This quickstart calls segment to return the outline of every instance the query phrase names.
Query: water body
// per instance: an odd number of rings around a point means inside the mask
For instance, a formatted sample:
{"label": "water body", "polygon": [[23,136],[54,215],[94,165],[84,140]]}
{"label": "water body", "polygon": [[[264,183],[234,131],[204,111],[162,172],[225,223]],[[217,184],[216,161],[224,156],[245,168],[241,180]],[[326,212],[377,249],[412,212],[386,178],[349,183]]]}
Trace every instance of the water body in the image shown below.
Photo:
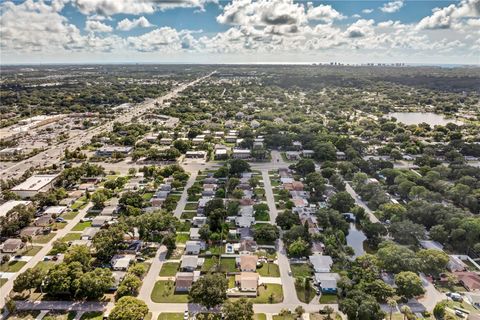
{"label": "water body", "polygon": [[355,224],[356,223],[350,223],[349,233],[347,237],[346,238],[347,244],[352,247],[354,251],[354,255],[353,258],[355,258],[364,254],[365,252],[363,245],[364,241],[367,239],[363,232],[364,231],[359,230]]}
{"label": "water body", "polygon": [[452,118],[447,118],[441,114],[437,114],[429,112],[396,112],[387,114],[387,117],[394,117],[398,121],[407,125],[417,125],[421,123],[426,123],[431,126],[440,125],[444,126],[448,123],[454,123],[458,125],[464,124],[460,121],[456,120]]}

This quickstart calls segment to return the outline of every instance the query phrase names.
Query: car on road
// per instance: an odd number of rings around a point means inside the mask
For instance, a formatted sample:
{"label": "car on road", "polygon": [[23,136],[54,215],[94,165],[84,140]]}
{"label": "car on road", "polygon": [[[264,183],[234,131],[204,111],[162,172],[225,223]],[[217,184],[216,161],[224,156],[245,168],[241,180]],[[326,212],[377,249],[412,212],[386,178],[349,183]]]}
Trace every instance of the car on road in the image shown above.
{"label": "car on road", "polygon": [[183,319],[186,320],[190,319],[189,318],[189,313],[187,309],[185,312],[184,310],[184,315]]}
{"label": "car on road", "polygon": [[292,271],[290,269],[288,272],[289,277],[290,276],[292,276]]}
{"label": "car on road", "polygon": [[22,255],[16,255],[15,254],[14,259],[21,259],[22,257]]}

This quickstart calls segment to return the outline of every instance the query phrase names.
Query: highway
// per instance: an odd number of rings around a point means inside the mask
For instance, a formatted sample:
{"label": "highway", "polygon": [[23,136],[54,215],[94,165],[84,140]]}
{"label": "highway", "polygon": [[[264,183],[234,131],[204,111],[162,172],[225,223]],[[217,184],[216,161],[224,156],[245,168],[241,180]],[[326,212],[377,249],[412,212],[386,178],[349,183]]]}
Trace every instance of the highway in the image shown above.
{"label": "highway", "polygon": [[18,178],[22,176],[28,169],[33,168],[45,167],[59,162],[66,148],[73,150],[91,141],[92,137],[103,132],[112,130],[115,122],[125,123],[131,121],[134,117],[138,117],[147,112],[157,108],[156,104],[161,106],[165,101],[173,98],[186,89],[209,77],[215,73],[215,71],[207,75],[185,84],[180,85],[165,95],[154,99],[150,99],[138,104],[118,117],[104,124],[86,131],[80,134],[71,137],[67,140],[56,145],[30,158],[18,162],[7,168],[0,171],[0,175],[3,179]]}

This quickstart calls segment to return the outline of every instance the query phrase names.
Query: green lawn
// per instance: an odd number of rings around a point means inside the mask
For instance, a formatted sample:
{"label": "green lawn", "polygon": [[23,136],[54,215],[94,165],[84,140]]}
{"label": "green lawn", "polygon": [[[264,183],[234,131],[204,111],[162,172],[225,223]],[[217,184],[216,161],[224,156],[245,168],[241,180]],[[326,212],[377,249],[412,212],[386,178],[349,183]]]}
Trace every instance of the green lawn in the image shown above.
{"label": "green lawn", "polygon": [[218,259],[210,257],[209,258],[205,258],[204,264],[202,266],[201,270],[202,272],[206,272],[211,271],[214,266],[217,261],[218,263]]}
{"label": "green lawn", "polygon": [[46,244],[47,243],[54,237],[55,237],[56,233],[52,232],[51,233],[44,235],[39,235],[34,237],[33,242],[36,243]]}
{"label": "green lawn", "polygon": [[161,276],[175,276],[177,272],[180,265],[180,263],[174,262],[167,262],[163,264],[159,274]]}
{"label": "green lawn", "polygon": [[309,290],[305,290],[305,288],[303,284],[303,278],[301,285],[296,282],[295,283],[295,288],[297,295],[297,296],[300,301],[308,304],[315,296],[315,290],[312,286],[310,281],[309,280],[308,287],[309,285]]}
{"label": "green lawn", "polygon": [[255,220],[260,221],[269,221],[270,219],[269,212],[267,211],[258,211],[260,212],[255,212]]}
{"label": "green lawn", "polygon": [[102,320],[103,318],[103,314],[102,312],[94,311],[90,311],[92,312],[88,312],[84,313],[81,317],[81,320]]}
{"label": "green lawn", "polygon": [[0,272],[17,272],[28,262],[22,261],[10,261],[10,262],[0,265]]}
{"label": "green lawn", "polygon": [[288,315],[282,316],[278,315],[274,315],[273,318],[273,320],[295,320],[297,319],[295,314],[290,314]]}
{"label": "green lawn", "polygon": [[28,245],[23,249],[26,251],[22,251],[21,254],[27,256],[34,256],[43,248],[40,246],[34,246]]}
{"label": "green lawn", "polygon": [[176,236],[176,243],[186,243],[190,238],[188,233],[178,233]]}
{"label": "green lawn", "polygon": [[[77,210],[73,210],[69,212],[67,212],[62,214],[61,217],[67,220],[70,220],[76,217],[76,215],[80,212]],[[72,206],[73,207],[75,204],[72,205]]]}
{"label": "green lawn", "polygon": [[[258,288],[258,296],[255,298],[248,298],[252,303],[263,304],[269,304],[270,302],[269,296],[270,297],[273,293],[273,298],[272,303],[279,303],[283,301],[283,293],[282,286],[279,284],[266,284],[266,289],[264,285],[260,285]],[[237,300],[240,298],[230,298],[233,300]]]}
{"label": "green lawn", "polygon": [[49,320],[73,320],[75,317],[76,316],[76,312],[74,311],[69,312],[63,311],[51,311],[42,319]]}
{"label": "green lawn", "polygon": [[338,295],[330,294],[322,294],[320,299],[320,303],[323,304],[336,304],[338,299],[337,296]]}
{"label": "green lawn", "polygon": [[235,260],[235,258],[222,258],[220,262],[220,271],[223,272],[233,272],[237,270]]}
{"label": "green lawn", "polygon": [[158,318],[158,320],[183,320],[183,313],[161,313]]}
{"label": "green lawn", "polygon": [[188,294],[174,294],[174,287],[175,289],[174,281],[157,281],[151,294],[151,299],[156,303],[188,303]]}
{"label": "green lawn", "polygon": [[188,204],[187,202],[184,209],[187,210],[197,210],[197,203],[195,203],[189,202]]}
{"label": "green lawn", "polygon": [[272,263],[263,263],[262,266],[263,267],[257,268],[257,272],[261,275],[259,276],[268,277],[280,277],[279,265]]}
{"label": "green lawn", "polygon": [[64,237],[60,239],[60,241],[65,242],[73,241],[76,240],[80,240],[81,236],[81,234],[79,233],[69,233],[64,236]]}
{"label": "green lawn", "polygon": [[39,261],[34,268],[38,268],[47,271],[55,265],[55,262],[51,261]]}
{"label": "green lawn", "polygon": [[7,278],[0,278],[0,287],[4,285],[8,280]]}
{"label": "green lawn", "polygon": [[252,319],[257,320],[266,320],[266,315],[262,313],[258,314],[254,314],[254,318]]}
{"label": "green lawn", "polygon": [[196,216],[196,211],[183,211],[181,215],[181,219],[191,219]]}
{"label": "green lawn", "polygon": [[72,228],[72,231],[82,231],[88,227],[91,227],[92,223],[91,221],[86,221],[84,222],[80,222]]}
{"label": "green lawn", "polygon": [[309,277],[312,275],[312,271],[311,267],[307,264],[291,264],[290,266],[292,273],[293,276],[296,277]]}

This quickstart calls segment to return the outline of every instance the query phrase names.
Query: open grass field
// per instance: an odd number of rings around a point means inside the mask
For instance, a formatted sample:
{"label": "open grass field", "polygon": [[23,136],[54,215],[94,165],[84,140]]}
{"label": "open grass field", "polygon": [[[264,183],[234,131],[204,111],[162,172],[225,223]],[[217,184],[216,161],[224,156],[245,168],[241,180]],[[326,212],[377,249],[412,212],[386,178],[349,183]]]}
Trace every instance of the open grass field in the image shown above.
{"label": "open grass field", "polygon": [[158,317],[158,319],[156,320],[183,320],[183,313],[161,313]]}
{"label": "open grass field", "polygon": [[307,264],[291,264],[290,266],[292,273],[293,276],[296,277],[309,277],[312,275],[312,271],[311,267]]}
{"label": "open grass field", "polygon": [[25,256],[34,256],[43,248],[40,246],[36,246],[26,245],[21,254]]}

